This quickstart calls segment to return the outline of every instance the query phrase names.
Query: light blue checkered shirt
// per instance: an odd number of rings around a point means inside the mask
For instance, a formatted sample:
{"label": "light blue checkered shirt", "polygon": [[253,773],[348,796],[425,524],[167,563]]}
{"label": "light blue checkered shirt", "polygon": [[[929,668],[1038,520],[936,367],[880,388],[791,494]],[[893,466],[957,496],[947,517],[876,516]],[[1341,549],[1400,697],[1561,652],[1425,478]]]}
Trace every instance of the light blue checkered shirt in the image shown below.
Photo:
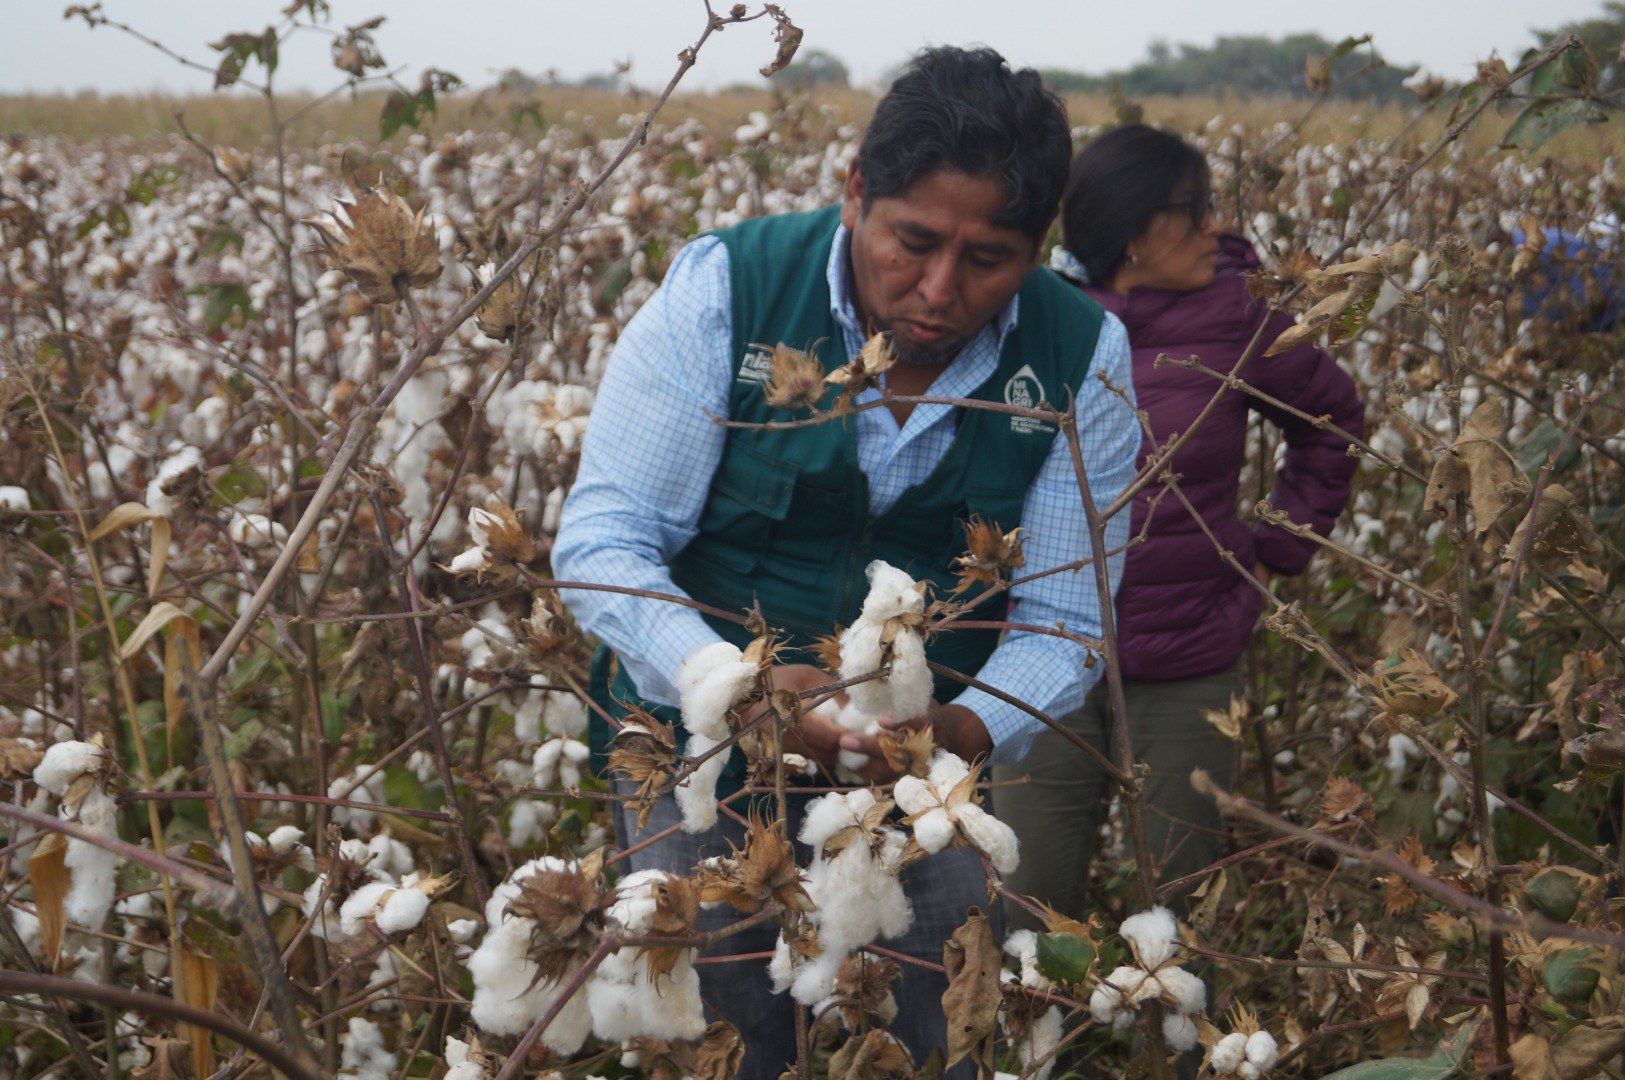
{"label": "light blue checkered shirt", "polygon": [[[559,579],[601,582],[680,596],[666,566],[692,539],[726,440],[726,431],[708,418],[727,415],[738,360],[733,355],[728,253],[717,237],[701,237],[683,248],[661,287],[630,321],[619,339],[597,396],[576,482],[564,506],[553,561]],[[571,589],[566,597],[581,623],[618,654],[644,697],[667,705],[678,702],[672,680],[683,659],[718,636],[693,609],[652,599]],[[1094,375],[1131,390],[1130,349],[1122,323],[1107,314],[1087,382],[1078,395],[1078,427],[1094,500],[1101,507],[1113,501],[1132,477],[1141,436],[1131,409]],[[856,413],[857,456],[869,483],[871,514],[880,515],[910,486],[925,481],[946,452],[956,432],[951,406],[916,405],[901,430],[887,408]],[[1056,636],[1009,632],[976,677],[1055,717],[1077,709],[1104,667],[1084,668],[1084,647]],[[1089,552],[1089,540],[1066,440],[1059,436],[1028,491],[1022,518],[1027,574],[1077,560]],[[1093,570],[1088,568],[1029,581],[1012,590],[1012,620],[1100,637],[1102,631]],[[1014,299],[940,374],[928,395],[966,398],[993,374],[1004,337],[1019,319]],[[979,715],[994,743],[993,761],[1016,760],[1042,725],[1028,714],[979,690],[969,688],[954,700]],[[850,298],[846,229],[837,230],[827,269],[834,317],[842,328],[849,356],[858,353],[865,338]],[[1108,548],[1121,550],[1129,535],[1129,516],[1124,512],[1105,525]],[[1121,575],[1122,555],[1109,560],[1113,589]]]}

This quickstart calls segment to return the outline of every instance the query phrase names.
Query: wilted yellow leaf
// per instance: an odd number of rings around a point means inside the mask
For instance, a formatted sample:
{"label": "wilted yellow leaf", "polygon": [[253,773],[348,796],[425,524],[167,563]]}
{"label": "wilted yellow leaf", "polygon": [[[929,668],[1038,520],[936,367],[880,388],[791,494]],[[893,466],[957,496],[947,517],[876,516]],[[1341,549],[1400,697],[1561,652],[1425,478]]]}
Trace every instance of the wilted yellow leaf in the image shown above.
{"label": "wilted yellow leaf", "polygon": [[64,900],[71,884],[71,872],[64,866],[68,839],[60,833],[49,833],[39,844],[28,862],[28,873],[34,892],[34,905],[39,928],[46,971],[54,971],[65,926]]}

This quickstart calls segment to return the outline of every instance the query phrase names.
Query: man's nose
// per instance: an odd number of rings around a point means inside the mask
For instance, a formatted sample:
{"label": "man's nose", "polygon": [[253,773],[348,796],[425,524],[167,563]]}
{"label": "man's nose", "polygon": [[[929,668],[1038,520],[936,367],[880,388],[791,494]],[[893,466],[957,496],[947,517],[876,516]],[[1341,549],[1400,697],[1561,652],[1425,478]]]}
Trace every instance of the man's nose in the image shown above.
{"label": "man's nose", "polygon": [[957,260],[947,253],[938,253],[927,261],[917,284],[916,288],[928,308],[935,311],[945,310],[951,306],[958,289],[957,277],[958,273]]}

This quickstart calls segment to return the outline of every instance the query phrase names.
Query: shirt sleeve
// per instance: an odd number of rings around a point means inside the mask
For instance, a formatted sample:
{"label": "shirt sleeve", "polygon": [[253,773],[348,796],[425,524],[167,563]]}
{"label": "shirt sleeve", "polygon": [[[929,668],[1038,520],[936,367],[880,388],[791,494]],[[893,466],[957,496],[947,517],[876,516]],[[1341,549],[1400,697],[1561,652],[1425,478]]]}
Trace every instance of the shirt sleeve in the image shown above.
{"label": "shirt sleeve", "polygon": [[[674,583],[667,565],[691,541],[726,440],[726,430],[710,419],[728,415],[731,381],[731,295],[727,250],[718,239],[706,236],[688,244],[674,261],[664,282],[626,326],[617,343],[598,390],[576,480],[564,504],[552,563],[558,579],[609,584],[674,596],[687,596]],[[662,600],[601,591],[561,590],[581,625],[616,652],[646,700],[676,705],[675,672],[690,652],[719,639],[695,609]]]}
{"label": "shirt sleeve", "polygon": [[[1101,329],[1088,379],[1077,395],[1077,424],[1089,488],[1096,506],[1103,509],[1117,498],[1134,477],[1141,436],[1134,410],[1122,395],[1133,399],[1131,356],[1126,332],[1120,320],[1108,313]],[[1077,710],[1104,670],[1103,662],[1085,668],[1086,647],[1065,638],[1028,631],[1009,631],[976,678],[1055,718]],[[1058,434],[1042,468],[1028,489],[1022,520],[1026,532],[1024,573],[1031,574],[1086,558],[1091,554],[1088,530],[1067,440]],[[1055,627],[1098,639],[1103,633],[1094,566],[1090,565],[1023,583],[1013,588],[1011,621]],[[992,762],[1018,761],[1044,725],[1032,715],[978,689],[968,688],[954,700],[977,714],[993,741]],[[1115,596],[1130,529],[1128,509],[1105,522],[1110,583]]]}

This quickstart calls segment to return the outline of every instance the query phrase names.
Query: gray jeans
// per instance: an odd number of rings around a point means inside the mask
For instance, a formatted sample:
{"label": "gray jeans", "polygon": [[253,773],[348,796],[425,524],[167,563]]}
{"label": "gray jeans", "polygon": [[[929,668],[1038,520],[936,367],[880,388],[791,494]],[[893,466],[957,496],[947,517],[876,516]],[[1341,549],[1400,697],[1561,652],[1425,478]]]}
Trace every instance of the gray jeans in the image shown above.
{"label": "gray jeans", "polygon": [[[765,958],[697,965],[708,1019],[724,1019],[737,1026],[747,1049],[739,1080],[776,1080],[796,1058],[794,1002],[789,993],[773,994]],[[989,908],[988,890],[979,857],[971,850],[951,846],[902,872],[901,880],[914,912],[914,923],[903,937],[882,942],[889,949],[940,964],[945,940],[964,922],[969,907]],[[891,1028],[921,1065],[933,1049],[946,1047],[946,1025],[941,1003],[947,979],[939,972],[902,962],[901,978],[894,988],[899,1010]],[[743,846],[744,827],[724,814],[714,828],[700,834],[676,833],[628,857],[629,871],[655,868],[688,874],[702,858],[731,855],[730,845]],[[682,820],[674,799],[667,797],[657,804],[642,831],[636,829],[636,814],[626,809],[617,815],[617,841],[625,848]],[[772,952],[779,932],[777,924],[767,922],[720,941],[703,955],[709,958]],[[731,925],[742,917],[729,906],[700,911],[696,930],[707,933]],[[951,1080],[974,1077],[969,1059],[945,1074]],[[802,817],[792,800],[788,835],[798,834]],[[797,859],[804,866],[810,861],[811,850],[797,843]],[[634,786],[617,781],[616,792],[629,794]]]}
{"label": "gray jeans", "polygon": [[[1233,788],[1237,748],[1219,738],[1201,714],[1203,709],[1226,709],[1231,696],[1240,690],[1239,664],[1210,677],[1164,682],[1129,682],[1124,685],[1136,758],[1149,766],[1144,799],[1144,819],[1153,856],[1160,862],[1160,881],[1171,881],[1204,868],[1218,859],[1224,835],[1214,802],[1190,789],[1189,774],[1198,765],[1222,788]],[[1021,842],[1020,867],[1006,878],[1006,885],[1019,894],[1035,897],[1064,914],[1080,920],[1087,919],[1089,869],[1110,786],[1107,776],[1080,750],[1055,731],[1045,730],[1037,736],[1024,760],[993,769],[995,781],[1029,778],[1028,783],[995,789],[996,815],[1014,829]],[[1061,721],[1112,760],[1109,690],[1102,679],[1081,709]],[[1043,929],[1041,922],[1022,909],[1007,903],[1005,913],[1009,929]]]}

